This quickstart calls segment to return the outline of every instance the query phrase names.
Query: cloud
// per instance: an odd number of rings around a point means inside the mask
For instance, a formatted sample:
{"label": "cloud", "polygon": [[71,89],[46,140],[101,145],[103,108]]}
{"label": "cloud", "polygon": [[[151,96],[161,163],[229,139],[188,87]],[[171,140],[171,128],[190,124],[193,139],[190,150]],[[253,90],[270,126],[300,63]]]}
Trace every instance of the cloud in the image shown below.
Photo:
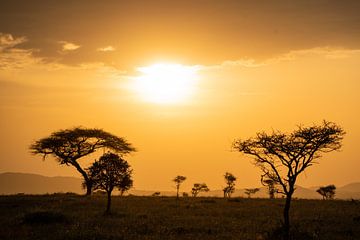
{"label": "cloud", "polygon": [[349,58],[354,56],[360,54],[360,49],[350,49],[330,47],[317,47],[315,48],[306,49],[298,50],[293,50],[283,54],[274,57],[259,61],[259,60],[248,58],[244,59],[232,60],[226,60],[221,63],[213,65],[198,65],[199,69],[205,70],[212,69],[218,69],[232,67],[244,67],[249,68],[260,67],[275,64],[282,62],[289,61],[294,61],[301,58],[310,56],[315,57],[320,57],[326,59],[334,59],[332,60],[340,59]]}
{"label": "cloud", "polygon": [[27,38],[25,37],[18,37],[16,38],[11,35],[12,34],[2,33],[0,31],[0,51],[3,51],[4,49],[11,48],[22,43],[26,42],[27,40]]}
{"label": "cloud", "polygon": [[4,52],[0,51],[0,69],[8,69],[6,70],[24,68],[32,65],[41,63],[42,59],[41,58],[37,58],[33,56],[33,51],[31,50],[17,49],[9,49],[8,51]]}
{"label": "cloud", "polygon": [[11,34],[5,33],[0,33],[0,69],[18,69],[23,68],[27,66],[39,63],[42,61],[41,58],[37,58],[32,55],[35,50],[31,49],[21,49],[16,46],[27,41],[27,38],[23,36],[19,37],[15,37]]}
{"label": "cloud", "polygon": [[115,50],[115,48],[114,47],[109,45],[109,46],[98,48],[97,51],[106,52],[116,51]]}
{"label": "cloud", "polygon": [[65,41],[59,41],[60,44],[62,44],[62,51],[65,52],[72,51],[76,50],[81,47],[81,46],[74,43],[69,42]]}
{"label": "cloud", "polygon": [[347,49],[343,48],[325,47],[319,47],[315,48],[307,49],[291,51],[276,58],[272,59],[272,61],[276,61],[293,60],[301,57],[308,56],[321,56],[325,58],[326,59],[339,59],[348,58],[354,55],[354,54],[358,54],[360,53],[360,49]]}
{"label": "cloud", "polygon": [[[72,70],[99,70],[106,71],[113,68],[112,66],[109,66],[99,61],[93,62],[86,62],[73,66],[66,65],[58,62],[56,58],[49,59],[42,57],[37,57],[34,53],[38,53],[39,49],[25,48],[18,47],[17,45],[28,41],[27,37],[23,36],[19,37],[15,37],[11,34],[7,33],[0,33],[0,70],[14,71],[18,71],[21,69],[55,70],[54,71],[63,69]],[[77,49],[81,46],[66,41],[62,41],[59,43],[63,44],[63,51],[72,51]]]}

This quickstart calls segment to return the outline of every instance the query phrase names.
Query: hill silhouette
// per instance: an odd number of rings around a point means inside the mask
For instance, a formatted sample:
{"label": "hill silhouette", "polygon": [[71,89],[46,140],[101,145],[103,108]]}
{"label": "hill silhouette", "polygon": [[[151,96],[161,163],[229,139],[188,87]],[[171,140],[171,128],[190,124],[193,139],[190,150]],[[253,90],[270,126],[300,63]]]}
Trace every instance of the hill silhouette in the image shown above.
{"label": "hill silhouette", "polygon": [[22,173],[16,173],[9,172],[5,173],[0,173],[0,194],[15,194],[19,193],[30,194],[42,194],[60,192],[66,192],[83,193],[84,191],[81,187],[82,180],[80,178],[70,177],[63,177],[59,176],[55,177],[49,177],[36,174]]}
{"label": "hill silhouette", "polygon": [[[69,192],[84,194],[85,190],[81,188],[82,179],[74,177],[64,177],[60,176],[52,177],[44,176],[36,174],[7,172],[5,173],[0,173],[0,195],[6,195],[22,193],[27,194],[48,194],[62,192],[64,193]],[[354,182],[337,188],[335,198],[342,199],[360,199],[360,182]],[[296,186],[296,190],[294,196],[295,198],[314,199],[321,199],[321,196],[316,191],[317,187],[305,188],[300,186]],[[141,196],[149,196],[158,190],[141,190],[133,189],[128,192],[131,194]],[[223,190],[212,190],[205,193],[200,193],[199,196],[206,196],[223,197]],[[259,192],[254,195],[255,198],[267,198],[268,196],[266,187],[261,187]],[[232,196],[235,197],[246,197],[243,189],[237,189]],[[175,196],[177,192],[173,191],[160,191],[160,196]]]}

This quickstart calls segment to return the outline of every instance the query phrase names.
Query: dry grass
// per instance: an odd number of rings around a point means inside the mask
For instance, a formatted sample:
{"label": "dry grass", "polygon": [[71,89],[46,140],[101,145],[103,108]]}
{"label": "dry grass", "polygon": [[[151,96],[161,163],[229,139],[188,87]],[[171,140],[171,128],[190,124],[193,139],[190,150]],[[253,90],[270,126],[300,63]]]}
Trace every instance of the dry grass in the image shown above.
{"label": "dry grass", "polygon": [[[87,197],[61,194],[59,195],[31,196],[0,196],[0,203],[0,239],[108,239],[208,239],[280,239],[278,230],[281,223],[283,200],[255,199],[236,199],[228,200],[216,198],[183,198],[178,201],[171,197],[113,197],[113,214],[109,216],[103,214],[106,201],[105,197],[99,196]],[[360,202],[345,201],[294,200],[292,207],[293,239],[327,239],[360,239]]]}

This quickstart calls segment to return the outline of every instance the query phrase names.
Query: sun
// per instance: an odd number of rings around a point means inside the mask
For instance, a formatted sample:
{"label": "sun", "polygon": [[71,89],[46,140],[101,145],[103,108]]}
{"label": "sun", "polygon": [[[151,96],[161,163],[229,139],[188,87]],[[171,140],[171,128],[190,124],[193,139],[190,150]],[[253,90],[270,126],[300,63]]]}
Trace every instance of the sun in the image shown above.
{"label": "sun", "polygon": [[140,74],[133,79],[133,88],[140,96],[145,101],[160,104],[171,104],[182,103],[190,99],[195,90],[195,86],[198,79],[197,68],[193,66],[185,66],[180,64],[158,63],[144,67],[140,67],[136,69]]}

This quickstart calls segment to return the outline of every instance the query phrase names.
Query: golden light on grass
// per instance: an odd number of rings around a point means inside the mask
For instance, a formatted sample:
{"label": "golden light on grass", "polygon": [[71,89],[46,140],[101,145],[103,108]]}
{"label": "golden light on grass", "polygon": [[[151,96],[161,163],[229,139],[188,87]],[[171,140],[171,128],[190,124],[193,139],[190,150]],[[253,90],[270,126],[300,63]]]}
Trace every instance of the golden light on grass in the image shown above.
{"label": "golden light on grass", "polygon": [[197,71],[196,67],[190,66],[186,66],[179,64],[160,63],[136,69],[141,74],[134,78],[133,88],[144,101],[160,104],[178,104],[188,101],[195,90],[195,86],[198,79]]}

